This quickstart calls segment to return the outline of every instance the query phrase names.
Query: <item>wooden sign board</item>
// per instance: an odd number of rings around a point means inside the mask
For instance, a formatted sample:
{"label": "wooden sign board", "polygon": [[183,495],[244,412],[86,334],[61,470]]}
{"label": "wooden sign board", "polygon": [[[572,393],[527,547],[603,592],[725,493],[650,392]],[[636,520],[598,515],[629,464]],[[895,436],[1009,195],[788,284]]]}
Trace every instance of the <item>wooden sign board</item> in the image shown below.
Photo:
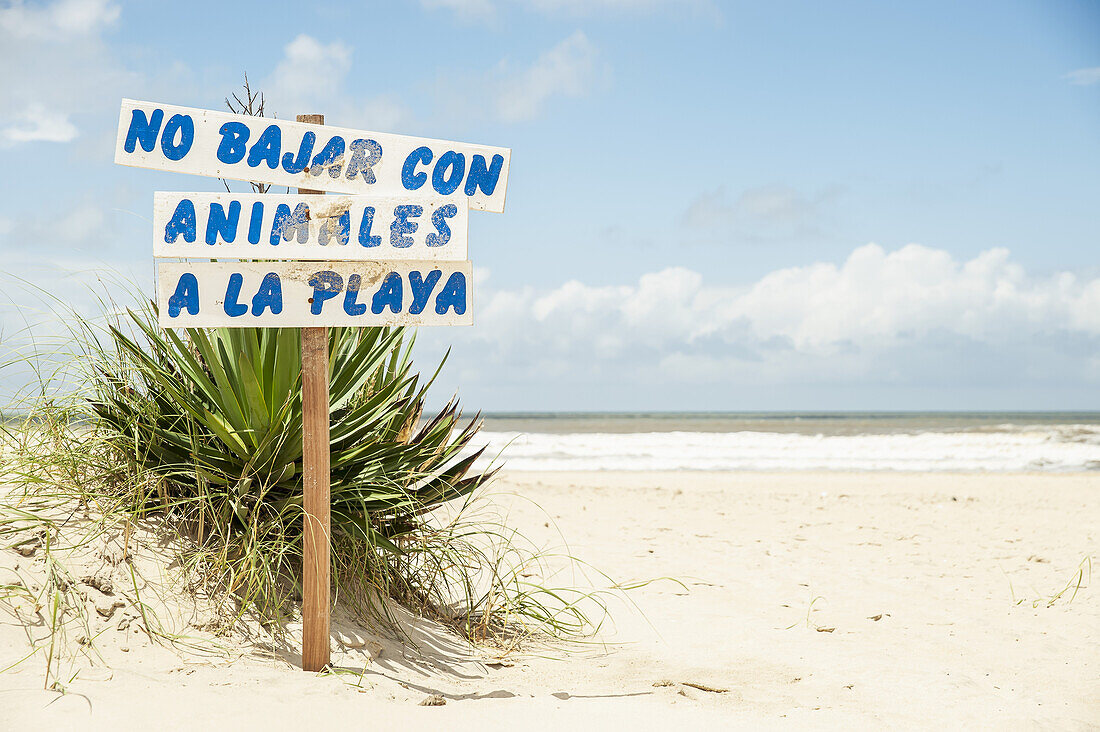
{"label": "wooden sign board", "polygon": [[154,195],[153,257],[324,260],[349,260],[466,261],[468,248],[468,209],[466,201],[408,195],[402,197],[158,192]]}
{"label": "wooden sign board", "polygon": [[511,154],[509,149],[249,116],[124,99],[121,106],[114,161],[122,165],[323,191],[357,194],[401,195],[413,192],[453,199],[468,199],[470,209],[503,212]]}
{"label": "wooden sign board", "polygon": [[472,324],[472,309],[469,301],[472,270],[470,262],[272,262],[233,262],[161,263],[158,268],[159,324],[163,327],[312,327],[335,326],[446,326]]}

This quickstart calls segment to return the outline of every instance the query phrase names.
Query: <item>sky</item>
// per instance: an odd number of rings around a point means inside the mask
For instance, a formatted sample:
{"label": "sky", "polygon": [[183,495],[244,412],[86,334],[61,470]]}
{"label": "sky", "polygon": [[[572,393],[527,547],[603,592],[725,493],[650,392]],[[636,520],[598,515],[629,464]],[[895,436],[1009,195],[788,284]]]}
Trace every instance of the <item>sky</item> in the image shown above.
{"label": "sky", "polygon": [[429,372],[447,348],[451,354],[436,387],[438,401],[458,391],[468,410],[1100,410],[1100,2],[721,2],[705,0],[424,0],[404,3],[146,2],[55,0],[0,3],[0,150],[6,173],[0,187],[0,351],[14,352],[33,290],[57,296],[54,307],[92,314],[121,276],[152,295],[151,219],[153,191],[219,191],[217,180],[115,166],[112,150],[122,97],[219,110],[247,76],[278,118],[322,112],[328,124],[509,147],[512,155],[505,213],[471,212],[474,327],[421,329],[416,354]]}

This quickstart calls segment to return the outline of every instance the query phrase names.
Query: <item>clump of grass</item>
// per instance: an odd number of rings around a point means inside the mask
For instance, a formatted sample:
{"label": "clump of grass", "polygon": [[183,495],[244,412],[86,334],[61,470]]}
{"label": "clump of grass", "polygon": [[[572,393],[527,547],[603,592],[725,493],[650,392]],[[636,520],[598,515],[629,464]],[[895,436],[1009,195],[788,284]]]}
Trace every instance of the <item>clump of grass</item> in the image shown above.
{"label": "clump of grass", "polygon": [[[811,620],[812,613],[819,609],[814,606],[820,601],[825,602],[825,597],[818,595],[813,595],[809,601],[807,607],[804,620],[805,627],[821,632],[832,632],[836,629],[819,625]],[[796,622],[783,629],[788,630],[795,628],[802,623]]]}
{"label": "clump of grass", "polygon": [[[1091,556],[1085,555],[1064,585],[1061,589],[1051,593],[1044,593],[1033,589],[1036,597],[1029,602],[1034,610],[1042,607],[1051,608],[1061,601],[1067,604],[1072,603],[1080,591],[1088,587],[1091,583],[1092,565]],[[1008,581],[1013,605],[1021,605],[1029,600],[1025,597],[1017,597],[1015,588],[1008,573],[1001,569]]]}
{"label": "clump of grass", "polygon": [[[85,603],[65,576],[65,553],[117,533],[128,545],[131,525],[151,525],[176,548],[181,586],[212,600],[218,612],[211,628],[230,629],[245,621],[259,623],[276,636],[299,611],[301,555],[301,390],[297,332],[292,330],[158,330],[155,310],[149,305],[114,312],[103,320],[73,317],[59,370],[48,374],[36,365],[39,382],[0,425],[1,480],[8,492],[0,497],[0,549],[45,531],[52,540],[35,558],[52,567],[48,583],[19,580],[2,585],[0,605],[43,613],[45,634],[31,645],[46,658],[48,682],[61,689],[68,680],[56,661],[74,638],[84,638],[76,654],[95,655],[93,633],[87,628]],[[471,445],[481,421],[463,418],[454,400],[433,416],[424,416],[427,391],[433,379],[422,379],[411,367],[412,340],[400,329],[331,329],[333,583],[335,597],[380,631],[401,634],[393,603],[448,626],[471,641],[510,651],[532,637],[577,640],[601,627],[607,591],[627,589],[608,580],[603,591],[553,585],[554,568],[576,561],[543,552],[486,510],[480,494],[496,468],[475,469],[480,452]],[[123,552],[143,630],[156,641],[189,642],[162,626],[138,596],[139,572]],[[49,363],[42,343],[13,357],[18,362]]]}
{"label": "clump of grass", "polygon": [[[67,315],[63,335],[53,347],[28,326],[28,350],[11,349],[5,367],[33,375],[30,393],[0,420],[0,488],[9,484],[6,498],[0,489],[0,549],[44,529],[57,539],[41,558],[61,562],[57,542],[65,534],[69,550],[123,527],[128,545],[131,526],[150,523],[177,548],[181,585],[212,600],[220,614],[213,626],[230,629],[247,617],[277,634],[296,613],[300,597],[302,430],[299,336],[297,329],[216,329],[160,330],[151,304],[124,309],[100,300],[104,320]],[[555,565],[581,565],[572,557],[547,554],[483,510],[478,496],[495,474],[494,467],[477,468],[482,452],[472,447],[481,420],[463,418],[456,399],[432,416],[425,416],[426,395],[435,375],[424,380],[411,366],[412,339],[403,328],[330,328],[330,361],[333,583],[336,597],[376,626],[400,634],[392,603],[447,625],[470,640],[511,649],[532,636],[575,640],[598,629],[606,613],[606,592],[630,588],[607,580],[608,590],[590,591],[552,584]],[[138,595],[139,576],[129,564],[134,596],[149,638],[182,642],[150,615]],[[225,102],[234,113],[264,116],[264,95],[250,88],[246,76],[244,94]],[[76,617],[84,605],[56,583],[53,599],[59,618]],[[0,606],[31,601],[18,581],[0,589]],[[25,511],[29,504],[47,505],[49,511]],[[55,646],[59,625],[47,635]],[[81,514],[79,523],[57,518]],[[43,594],[31,604],[41,609]]]}

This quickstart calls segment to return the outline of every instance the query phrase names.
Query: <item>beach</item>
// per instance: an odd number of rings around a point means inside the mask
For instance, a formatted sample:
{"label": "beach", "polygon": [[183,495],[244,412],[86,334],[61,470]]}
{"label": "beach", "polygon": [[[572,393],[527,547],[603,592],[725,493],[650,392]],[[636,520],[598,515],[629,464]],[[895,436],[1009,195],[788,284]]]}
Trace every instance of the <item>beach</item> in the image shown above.
{"label": "beach", "polygon": [[[564,471],[504,473],[490,490],[510,523],[542,546],[563,549],[617,581],[654,580],[609,601],[613,620],[585,645],[534,647],[499,658],[485,649],[471,649],[427,623],[417,624],[423,657],[388,641],[354,673],[317,676],[296,670],[286,655],[263,658],[241,646],[233,660],[202,658],[136,640],[122,653],[105,637],[105,660],[73,679],[66,695],[42,690],[41,664],[28,663],[0,676],[3,727],[45,723],[59,729],[200,728],[291,729],[392,724],[408,729],[509,727],[518,729],[597,728],[626,724],[632,729],[812,728],[1083,729],[1100,725],[1100,672],[1094,653],[1100,641],[1100,599],[1089,583],[1089,558],[1096,557],[1100,476],[1077,473]],[[0,647],[7,658],[25,646],[24,631],[6,618],[0,629]],[[334,664],[351,666],[364,656],[334,642]],[[431,695],[441,695],[443,706],[419,706]],[[589,570],[592,585],[607,582]]]}
{"label": "beach", "polygon": [[1100,134],[1100,3],[736,3],[717,0],[442,0],[310,3],[142,3],[119,0],[0,0],[0,146],[6,162],[0,222],[0,732],[415,730],[662,732],[725,730],[1100,730]]}

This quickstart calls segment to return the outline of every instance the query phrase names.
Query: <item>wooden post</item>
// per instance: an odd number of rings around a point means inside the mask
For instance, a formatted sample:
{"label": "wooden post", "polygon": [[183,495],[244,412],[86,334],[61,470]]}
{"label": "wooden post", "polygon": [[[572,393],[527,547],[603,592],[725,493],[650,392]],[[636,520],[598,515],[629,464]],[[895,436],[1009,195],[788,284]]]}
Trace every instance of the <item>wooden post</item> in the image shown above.
{"label": "wooden post", "polygon": [[[304,519],[303,544],[303,612],[302,669],[315,672],[325,669],[330,660],[330,440],[328,327],[309,327],[301,329],[301,351],[303,430],[303,499]],[[324,124],[323,114],[297,115],[297,122]],[[299,194],[315,194],[323,191],[298,188]]]}

